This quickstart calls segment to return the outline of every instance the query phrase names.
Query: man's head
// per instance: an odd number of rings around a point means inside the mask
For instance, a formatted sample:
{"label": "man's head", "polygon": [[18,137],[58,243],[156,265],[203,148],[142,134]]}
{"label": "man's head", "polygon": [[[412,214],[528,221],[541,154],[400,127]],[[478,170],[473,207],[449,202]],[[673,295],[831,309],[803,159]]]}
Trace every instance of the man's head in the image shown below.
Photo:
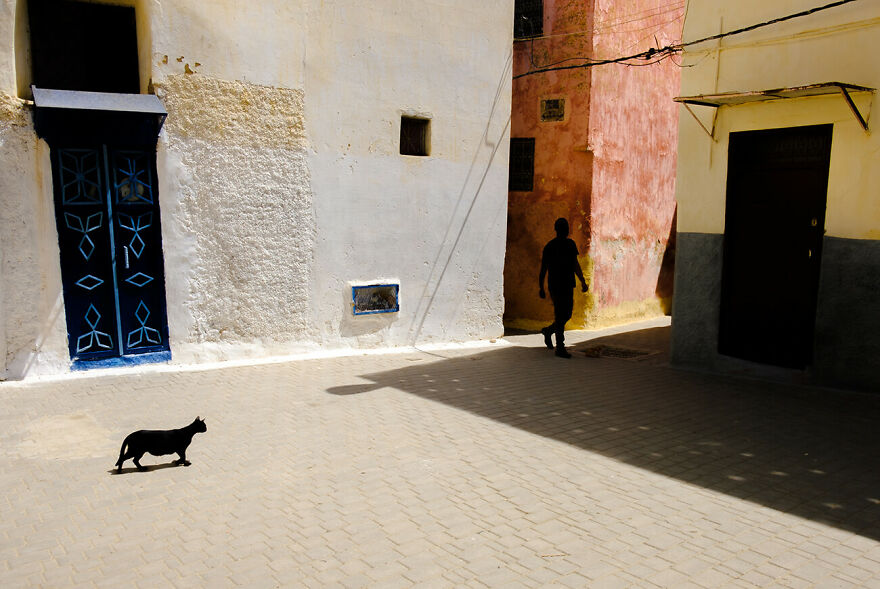
{"label": "man's head", "polygon": [[560,218],[555,221],[554,228],[556,232],[558,237],[564,238],[569,235],[569,224],[565,218]]}

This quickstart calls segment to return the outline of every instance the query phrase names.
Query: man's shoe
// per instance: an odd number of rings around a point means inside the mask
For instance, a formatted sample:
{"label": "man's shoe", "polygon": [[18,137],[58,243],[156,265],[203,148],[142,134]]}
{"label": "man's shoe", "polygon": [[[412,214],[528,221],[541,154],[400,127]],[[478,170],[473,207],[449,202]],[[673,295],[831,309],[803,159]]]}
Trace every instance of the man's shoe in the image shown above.
{"label": "man's shoe", "polygon": [[544,341],[547,348],[551,349],[554,347],[552,341],[551,336],[552,332],[549,327],[541,328],[541,332],[544,337]]}
{"label": "man's shoe", "polygon": [[563,358],[570,358],[573,356],[564,348],[557,348],[556,353],[555,351],[555,356]]}

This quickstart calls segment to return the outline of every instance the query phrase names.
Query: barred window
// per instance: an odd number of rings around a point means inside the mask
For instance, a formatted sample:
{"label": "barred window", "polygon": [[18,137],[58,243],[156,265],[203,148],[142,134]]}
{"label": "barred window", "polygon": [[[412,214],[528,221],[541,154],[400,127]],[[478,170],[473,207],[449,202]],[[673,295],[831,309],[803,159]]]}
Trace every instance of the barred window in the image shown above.
{"label": "barred window", "polygon": [[509,191],[533,191],[535,138],[511,138],[509,169]]}
{"label": "barred window", "polygon": [[515,0],[515,9],[514,38],[518,39],[535,37],[543,35],[543,0]]}

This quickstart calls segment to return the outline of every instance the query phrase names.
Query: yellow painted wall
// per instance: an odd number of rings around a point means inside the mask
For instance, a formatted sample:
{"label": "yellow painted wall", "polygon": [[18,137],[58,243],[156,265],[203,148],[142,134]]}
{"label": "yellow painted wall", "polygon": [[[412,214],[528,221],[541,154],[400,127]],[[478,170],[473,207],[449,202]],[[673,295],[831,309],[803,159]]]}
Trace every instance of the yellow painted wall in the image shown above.
{"label": "yellow painted wall", "polygon": [[[840,95],[785,100],[721,107],[716,114],[714,142],[682,106],[679,119],[679,152],[677,177],[678,227],[679,232],[724,233],[728,138],[730,132],[785,127],[834,123],[827,204],[826,236],[857,239],[880,239],[880,137],[871,118],[878,96],[863,92],[852,96],[871,127],[870,134],[863,130]],[[682,70],[681,96],[801,86],[831,81],[880,88],[880,62],[872,57],[880,53],[880,2],[860,1],[746,33],[689,47],[682,59],[687,67]],[[685,42],[811,9],[823,3],[812,0],[691,0],[684,30]],[[691,107],[708,128],[712,129],[714,108]]]}

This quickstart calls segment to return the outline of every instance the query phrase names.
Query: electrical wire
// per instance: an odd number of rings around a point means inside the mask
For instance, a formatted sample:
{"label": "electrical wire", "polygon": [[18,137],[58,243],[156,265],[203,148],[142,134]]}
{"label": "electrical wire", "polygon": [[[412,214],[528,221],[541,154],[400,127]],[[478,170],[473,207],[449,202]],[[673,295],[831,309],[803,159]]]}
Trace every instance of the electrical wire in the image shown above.
{"label": "electrical wire", "polygon": [[[552,62],[537,64],[534,58],[534,40],[532,38],[529,49],[529,60],[531,68],[536,69],[541,69],[551,67],[572,61],[589,61],[590,58],[578,56],[566,58]],[[682,16],[681,14],[670,20],[657,24],[652,27],[646,27],[637,30],[617,31],[620,33],[630,33],[651,30],[650,34],[643,37],[628,46],[626,49],[641,44],[644,40],[654,36],[656,40],[656,33],[668,25],[679,20]],[[596,36],[609,35],[613,33],[597,33]],[[537,39],[548,39],[552,37],[542,37]],[[683,4],[679,9],[684,8]]]}
{"label": "electrical wire", "polygon": [[815,13],[840,6],[857,1],[855,0],[839,0],[829,4],[771,20],[738,29],[724,33],[721,33],[700,39],[680,44],[677,46],[681,48],[713,40],[717,40],[729,36],[745,33],[759,28],[810,15]]}
{"label": "electrical wire", "polygon": [[679,37],[679,39],[683,41],[684,33],[684,28],[687,18],[690,6],[690,0],[686,0],[684,8],[685,8],[684,13],[682,17],[681,31]]}
{"label": "electrical wire", "polygon": [[[654,34],[665,25],[683,18],[681,14],[663,23],[637,29],[619,30],[613,30],[624,24],[654,19],[685,8],[685,3],[690,0],[674,0],[673,3],[664,4],[627,14],[617,15],[617,20],[611,19],[594,23],[591,29],[565,32],[547,35],[531,36],[521,39],[515,39],[515,41],[529,41],[529,60],[530,70],[541,69],[572,61],[582,61],[590,58],[572,57],[553,62],[541,63],[536,63],[535,56],[535,41],[548,41],[566,37],[589,35],[598,36],[602,35],[636,33],[649,30]],[[631,44],[627,48],[638,45],[645,39],[652,35],[648,35]]]}
{"label": "electrical wire", "polygon": [[[585,68],[618,63],[631,66],[639,66],[652,65],[660,62],[676,53],[680,53],[684,48],[702,43],[748,32],[782,22],[811,15],[815,13],[834,8],[857,1],[858,0],[838,0],[825,5],[734,30],[713,35],[692,41],[669,45],[659,48],[653,48],[636,54],[609,59],[596,60],[589,58],[570,58],[564,61],[575,59],[583,59],[588,63],[564,66],[543,67],[513,76],[513,80],[527,76],[553,71]],[[634,60],[644,60],[644,63],[625,63]]]}

